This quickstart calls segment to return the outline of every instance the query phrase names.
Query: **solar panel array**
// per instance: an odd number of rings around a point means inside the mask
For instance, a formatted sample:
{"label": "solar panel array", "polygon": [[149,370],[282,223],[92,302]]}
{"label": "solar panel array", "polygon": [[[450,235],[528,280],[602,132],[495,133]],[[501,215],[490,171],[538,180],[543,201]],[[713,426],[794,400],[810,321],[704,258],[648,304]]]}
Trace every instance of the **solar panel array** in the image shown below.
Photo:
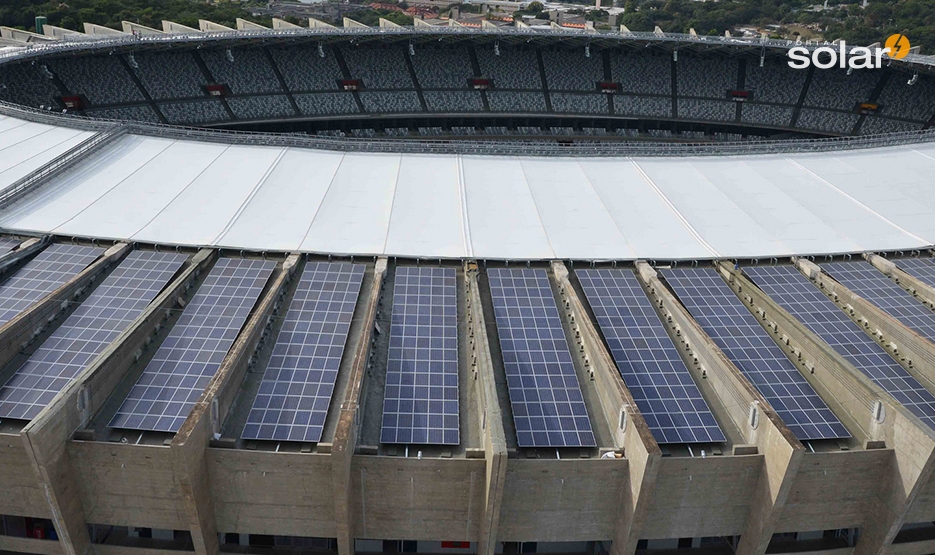
{"label": "solar panel array", "polygon": [[0,238],[0,255],[5,254],[10,251],[21,243],[20,240],[4,237]]}
{"label": "solar panel array", "polygon": [[221,258],[213,267],[150,362],[110,423],[110,427],[117,428],[150,431],[175,432],[181,427],[197,400],[219,368],[259,297],[275,266],[275,261]]}
{"label": "solar panel array", "polygon": [[0,418],[31,420],[73,379],[140,315],[174,275],[186,259],[186,255],[145,251],[136,251],[129,254],[109,276],[94,291],[30,357],[0,390]]}
{"label": "solar panel array", "polygon": [[802,274],[792,266],[770,266],[768,267],[744,268],[744,272],[768,295],[842,356],[930,426],[935,428],[935,397],[902,367],[893,360],[882,348]]}
{"label": "solar panel array", "polygon": [[935,259],[929,258],[906,258],[904,259],[897,259],[893,260],[897,267],[920,280],[930,286],[935,287]]}
{"label": "solar panel array", "polygon": [[522,447],[579,447],[596,445],[590,422],[558,311],[546,271],[541,269],[498,268],[487,271],[518,443]]}
{"label": "solar panel array", "polygon": [[399,444],[436,444],[457,445],[459,441],[458,339],[457,320],[456,273],[454,268],[398,267],[395,273],[394,296],[386,379],[381,442]]}
{"label": "solar panel array", "polygon": [[104,252],[103,248],[65,244],[53,244],[41,252],[12,275],[0,288],[0,325],[5,324],[36,302],[42,299],[82,271]]}
{"label": "solar panel array", "polygon": [[360,264],[317,262],[309,262],[305,267],[288,310],[242,434],[242,439],[314,442],[320,442],[366,266]]}
{"label": "solar panel array", "polygon": [[837,281],[858,295],[889,314],[930,341],[935,341],[935,314],[901,287],[866,261],[853,261],[851,262],[838,262],[821,264],[822,269]]}
{"label": "solar panel array", "polygon": [[790,430],[801,440],[831,439],[851,437],[846,429],[742,302],[712,268],[679,268],[660,271],[682,303],[707,334],[767,400]]}
{"label": "solar panel array", "polygon": [[632,270],[589,269],[575,271],[618,368],[640,411],[660,444],[718,442],[725,442],[725,437],[699,390],[684,362]]}

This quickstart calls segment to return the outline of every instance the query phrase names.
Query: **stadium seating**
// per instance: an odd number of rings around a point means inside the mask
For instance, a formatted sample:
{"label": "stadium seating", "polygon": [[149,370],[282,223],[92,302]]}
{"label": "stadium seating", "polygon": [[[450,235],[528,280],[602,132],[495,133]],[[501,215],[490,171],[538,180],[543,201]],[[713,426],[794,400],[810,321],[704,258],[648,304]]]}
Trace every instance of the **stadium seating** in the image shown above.
{"label": "stadium seating", "polygon": [[41,71],[38,64],[20,63],[22,64],[8,64],[2,67],[3,71],[0,75],[0,100],[35,108],[43,106],[57,106],[55,98],[61,95],[52,80]]}
{"label": "stadium seating", "polygon": [[405,58],[406,53],[402,48],[396,47],[346,46],[340,48],[350,72],[351,78],[363,80],[364,86],[370,89],[414,89],[415,87],[408,70]]}
{"label": "stadium seating", "polygon": [[877,102],[881,108],[881,113],[887,116],[914,120],[926,123],[935,113],[935,78],[928,76],[920,76],[915,85],[908,85],[906,78],[901,75],[893,75],[886,84]]}
{"label": "stadium seating", "polygon": [[535,49],[512,46],[501,46],[497,56],[492,46],[477,46],[476,51],[482,75],[492,79],[495,87],[499,89],[513,89],[542,90],[542,83]]}
{"label": "stadium seating", "polygon": [[378,114],[387,113],[399,113],[420,112],[422,109],[417,93],[413,91],[393,92],[394,93],[371,91],[364,91],[359,93],[361,101],[366,112]]}
{"label": "stadium seating", "polygon": [[671,95],[671,57],[667,56],[636,53],[610,52],[610,58],[613,81],[621,83],[623,92],[642,94],[648,94]]}
{"label": "stadium seating", "polygon": [[605,95],[597,93],[585,94],[580,94],[560,93],[552,92],[550,95],[553,111],[557,113],[584,113],[609,114],[607,99]]}
{"label": "stadium seating", "polygon": [[854,110],[857,104],[868,101],[882,74],[880,71],[866,69],[862,70],[855,70],[851,75],[847,75],[845,70],[835,68],[814,72],[805,101],[804,106],[828,109]]}
{"label": "stadium seating", "polygon": [[545,98],[542,92],[525,92],[497,91],[488,91],[487,95],[491,111],[496,112],[511,112],[515,113],[546,112]]}
{"label": "stadium seating", "polygon": [[863,123],[860,130],[860,134],[864,135],[913,131],[922,130],[922,124],[884,118],[878,117],[868,116]]}
{"label": "stadium seating", "polygon": [[789,127],[794,113],[794,108],[790,106],[780,106],[767,104],[745,103],[742,109],[741,122],[757,125],[764,125],[774,127]]}
{"label": "stadium seating", "polygon": [[315,45],[301,45],[287,48],[270,47],[269,51],[278,67],[288,88],[293,92],[338,90],[338,80],[344,78],[331,48],[322,48],[323,58]]}
{"label": "stadium seating", "polygon": [[478,112],[483,111],[483,104],[480,92],[463,90],[457,91],[443,91],[424,91],[423,94],[429,111],[438,112],[449,112],[453,113],[466,112]]}
{"label": "stadium seating", "polygon": [[268,95],[266,96],[258,96],[235,98],[229,98],[227,101],[232,111],[238,119],[245,119],[249,120],[260,119],[271,119],[295,116],[295,112],[286,96],[282,95]]}
{"label": "stadium seating", "polygon": [[687,98],[680,98],[678,101],[678,114],[680,119],[684,119],[710,121],[734,121],[736,114],[736,103],[729,101],[702,100]]}
{"label": "stadium seating", "polygon": [[815,110],[806,108],[802,110],[796,126],[803,129],[839,134],[851,134],[856,123],[860,116],[856,113],[837,112],[825,110]]}
{"label": "stadium seating", "polygon": [[69,59],[49,60],[48,68],[63,82],[70,93],[76,95],[84,95],[92,105],[98,105],[122,103],[145,100],[141,92],[116,56],[95,56],[78,59]]}
{"label": "stadium seating", "polygon": [[359,109],[352,94],[347,92],[341,92],[338,93],[298,94],[293,97],[302,114],[308,116],[335,114],[344,114],[359,113]]}
{"label": "stadium seating", "polygon": [[[144,86],[148,93],[156,100],[200,97],[206,94],[203,86],[207,84],[204,76],[198,67],[191,53],[187,52],[141,52],[133,54],[131,68]],[[135,62],[136,68],[132,67]]]}
{"label": "stadium seating", "polygon": [[234,94],[269,92],[282,92],[282,88],[265,53],[259,48],[230,49],[230,59],[227,50],[203,50],[199,52],[216,82],[228,85]]}
{"label": "stadium seating", "polygon": [[586,57],[583,49],[569,50],[555,50],[547,49],[542,51],[543,63],[548,85],[550,91],[582,91],[591,92],[595,91],[597,83],[604,80],[602,61],[599,52],[595,50],[592,56]]}
{"label": "stadium seating", "polygon": [[160,103],[158,106],[169,123],[178,124],[198,124],[229,121],[229,116],[219,101],[215,99],[206,99],[197,101]]}
{"label": "stadium seating", "polygon": [[646,97],[623,95],[616,95],[614,98],[614,110],[616,115],[639,115],[653,117],[662,117],[667,118],[672,116],[672,103],[671,98],[665,97]]}
{"label": "stadium seating", "polygon": [[753,99],[759,102],[765,102],[795,105],[799,100],[808,72],[789,68],[785,59],[777,59],[769,58],[764,60],[764,67],[759,67],[759,63],[754,60],[747,64],[745,78],[745,89],[753,92]]}
{"label": "stadium seating", "polygon": [[86,111],[85,115],[89,117],[105,119],[126,120],[139,121],[153,123],[159,123],[159,118],[149,105],[141,105],[139,106],[134,106],[107,108]]}
{"label": "stadium seating", "polygon": [[418,81],[423,89],[463,89],[473,75],[469,53],[465,47],[451,48],[436,48],[418,47],[411,58]]}
{"label": "stadium seating", "polygon": [[683,96],[713,98],[718,99],[725,98],[728,90],[733,90],[737,88],[738,63],[736,59],[704,58],[694,56],[682,55],[677,62],[678,95]]}

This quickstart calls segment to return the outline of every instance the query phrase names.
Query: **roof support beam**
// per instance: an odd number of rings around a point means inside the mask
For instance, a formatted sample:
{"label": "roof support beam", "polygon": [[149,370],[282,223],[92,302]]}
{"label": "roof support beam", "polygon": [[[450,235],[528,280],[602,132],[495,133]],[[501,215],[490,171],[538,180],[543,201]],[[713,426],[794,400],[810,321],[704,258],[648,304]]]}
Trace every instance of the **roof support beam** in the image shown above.
{"label": "roof support beam", "polygon": [[628,482],[623,491],[611,555],[629,555],[634,553],[651,503],[653,489],[658,472],[662,453],[647,424],[625,384],[611,356],[607,351],[596,328],[570,280],[569,271],[562,261],[552,261],[552,270],[568,320],[575,330],[578,341],[595,381],[601,407],[601,414],[606,420],[606,426],[614,432],[614,439],[618,454],[622,450],[628,467]]}
{"label": "roof support beam", "polygon": [[[66,446],[76,429],[85,426],[114,390],[133,360],[165,318],[166,312],[176,305],[178,299],[199,270],[209,262],[213,251],[205,250],[195,256],[175,281],[171,283],[131,325],[73,381],[66,386],[40,414],[22,430],[21,437],[35,472],[44,490],[52,512],[54,525],[59,534],[62,547],[66,555],[84,555],[92,551],[87,529],[87,522],[80,492],[76,486],[78,476],[69,458]],[[130,250],[127,245],[117,245],[124,255]]]}
{"label": "roof support beam", "polygon": [[331,456],[335,501],[335,527],[339,555],[353,555],[355,535],[354,524],[356,518],[351,500],[352,481],[351,472],[351,464],[357,441],[358,417],[362,385],[370,360],[370,352],[373,342],[374,325],[382,287],[387,270],[387,259],[381,256],[375,264],[372,285],[366,296],[361,295],[361,299],[366,298],[368,303],[363,319],[364,323],[354,360],[345,397],[342,402],[334,437]]}
{"label": "roof support beam", "polygon": [[506,438],[503,422],[504,416],[496,389],[494,372],[478,280],[478,270],[476,262],[471,261],[464,264],[468,332],[476,379],[473,383],[477,389],[482,408],[479,415],[482,420],[478,423],[483,434],[483,444],[486,462],[486,501],[478,539],[477,555],[494,555],[497,544],[497,535],[508,461]]}
{"label": "roof support beam", "polygon": [[286,286],[294,275],[301,256],[293,253],[274,273],[270,284],[249,320],[239,334],[237,339],[173,440],[171,446],[176,475],[179,481],[184,498],[196,555],[213,555],[219,552],[218,535],[213,498],[205,451],[215,435],[220,433],[220,428],[235,398],[259,343],[270,327],[274,313],[281,306]]}

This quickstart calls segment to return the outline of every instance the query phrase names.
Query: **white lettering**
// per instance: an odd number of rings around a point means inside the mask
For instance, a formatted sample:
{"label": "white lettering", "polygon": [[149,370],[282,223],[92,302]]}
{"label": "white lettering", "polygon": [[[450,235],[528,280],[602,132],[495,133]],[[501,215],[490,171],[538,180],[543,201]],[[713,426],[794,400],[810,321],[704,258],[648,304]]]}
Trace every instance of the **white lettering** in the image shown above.
{"label": "white lettering", "polygon": [[791,59],[788,63],[789,67],[796,69],[804,69],[808,67],[810,63],[810,60],[808,56],[808,49],[803,46],[791,48],[788,53],[788,57]]}
{"label": "white lettering", "polygon": [[[835,66],[837,63],[837,54],[835,50],[829,47],[820,47],[813,51],[812,56],[812,63],[816,68],[823,69],[828,69]],[[830,58],[829,62],[821,62],[820,59],[821,54],[827,54]]]}

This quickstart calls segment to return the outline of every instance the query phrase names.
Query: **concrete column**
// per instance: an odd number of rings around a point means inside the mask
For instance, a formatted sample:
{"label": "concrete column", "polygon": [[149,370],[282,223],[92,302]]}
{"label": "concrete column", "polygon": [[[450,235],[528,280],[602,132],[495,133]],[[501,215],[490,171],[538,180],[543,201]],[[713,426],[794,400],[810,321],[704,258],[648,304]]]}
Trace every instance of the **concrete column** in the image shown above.
{"label": "concrete column", "polygon": [[870,253],[866,253],[863,257],[875,267],[895,281],[902,287],[932,309],[935,309],[935,288],[902,270],[891,261],[877,255]]}
{"label": "concrete column", "polygon": [[274,272],[269,286],[204,392],[171,443],[176,475],[183,493],[195,550],[198,555],[216,555],[219,551],[218,536],[213,499],[205,452],[211,439],[220,432],[220,427],[244,378],[247,368],[259,342],[269,327],[273,313],[281,306],[285,288],[295,271],[300,258],[299,254],[293,254]]}
{"label": "concrete column", "polygon": [[499,520],[508,461],[507,447],[503,425],[503,415],[496,389],[490,350],[478,281],[478,270],[476,262],[467,262],[464,266],[469,341],[471,346],[475,382],[483,408],[480,415],[482,420],[479,424],[483,434],[486,463],[486,491],[484,515],[478,539],[477,555],[493,555],[496,549]]}
{"label": "concrete column", "polygon": [[805,448],[782,421],[768,402],[706,334],[674,296],[660,281],[655,271],[644,262],[637,262],[640,277],[674,323],[683,341],[689,348],[697,363],[690,369],[699,383],[702,377],[712,386],[730,419],[743,434],[746,442],[755,447],[763,462],[755,487],[753,503],[737,549],[737,554],[758,555],[765,553],[805,453]]}
{"label": "concrete column", "polygon": [[345,397],[341,405],[331,453],[333,479],[335,496],[335,524],[339,555],[354,555],[354,524],[356,516],[353,512],[351,500],[351,462],[356,446],[359,424],[357,420],[361,388],[368,366],[374,326],[381,290],[387,269],[387,258],[380,258],[375,265],[372,286],[366,296],[361,295],[361,299],[367,298],[368,305],[364,317],[365,323],[354,360],[352,372]]}
{"label": "concrete column", "polygon": [[588,367],[598,385],[601,413],[610,429],[615,431],[616,447],[624,452],[628,467],[629,483],[620,502],[620,511],[616,534],[613,540],[612,555],[629,555],[635,552],[651,501],[653,488],[659,469],[662,453],[623,380],[611,356],[607,351],[597,330],[570,280],[569,271],[561,261],[552,261],[552,269],[568,319],[574,329]]}
{"label": "concrete column", "polygon": [[796,353],[801,365],[812,370],[803,374],[852,433],[879,448],[885,445],[892,450],[890,469],[880,486],[878,503],[868,506],[860,539],[854,550],[855,555],[880,554],[885,553],[901,527],[912,504],[927,485],[935,468],[935,432],[861,372],[855,368],[779,306],[737,270],[722,263],[721,272],[744,301],[789,348]]}
{"label": "concrete column", "polygon": [[68,555],[84,555],[92,551],[80,494],[77,489],[78,478],[69,459],[66,444],[76,429],[85,425],[105,401],[120,381],[134,357],[165,318],[166,311],[175,305],[184,288],[211,259],[214,251],[206,250],[196,255],[178,278],[169,285],[134,322],[38,415],[20,433],[35,473],[46,494],[63,550]]}

